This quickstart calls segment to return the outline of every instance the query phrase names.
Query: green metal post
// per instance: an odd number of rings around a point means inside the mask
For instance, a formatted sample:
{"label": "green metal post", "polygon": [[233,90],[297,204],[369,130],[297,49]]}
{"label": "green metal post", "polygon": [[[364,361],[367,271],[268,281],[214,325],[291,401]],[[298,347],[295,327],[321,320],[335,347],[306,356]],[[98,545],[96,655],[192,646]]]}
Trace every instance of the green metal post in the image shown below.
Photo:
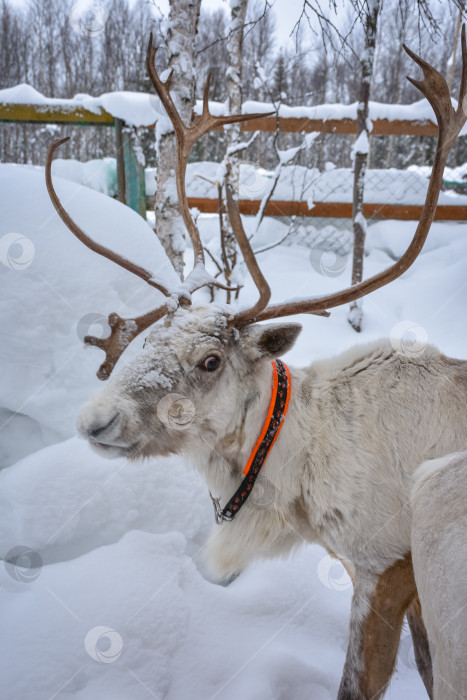
{"label": "green metal post", "polygon": [[123,121],[119,119],[115,119],[116,156],[118,189],[118,198],[121,203],[126,203],[125,172],[122,129],[123,129]]}
{"label": "green metal post", "polygon": [[[136,140],[136,132],[135,127],[128,126],[124,126],[122,130],[123,142],[123,150],[125,173],[126,204],[139,213],[144,218],[146,218],[146,201],[145,182],[144,157]],[[141,160],[137,159],[139,154]],[[138,155],[137,148],[140,151]]]}
{"label": "green metal post", "polygon": [[115,119],[116,135],[117,157],[117,168],[119,199],[124,202],[131,208],[136,211],[144,218],[146,218],[146,203],[145,176],[144,165],[138,159],[136,135],[135,127],[126,125],[121,119]]}

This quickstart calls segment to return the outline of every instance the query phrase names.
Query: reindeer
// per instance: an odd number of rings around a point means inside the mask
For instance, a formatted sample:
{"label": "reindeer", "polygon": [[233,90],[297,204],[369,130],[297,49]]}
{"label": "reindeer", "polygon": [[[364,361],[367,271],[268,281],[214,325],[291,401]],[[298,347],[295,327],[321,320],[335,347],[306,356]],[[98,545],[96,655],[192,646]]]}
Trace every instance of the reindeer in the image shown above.
{"label": "reindeer", "polygon": [[414,573],[428,635],[433,665],[433,695],[435,699],[454,700],[467,697],[467,592],[465,583],[467,578],[467,509],[465,503],[465,496],[467,489],[467,450],[424,463],[415,473],[411,497],[412,521],[411,539]]}
{"label": "reindeer", "polygon": [[[391,282],[411,266],[423,246],[434,217],[447,155],[466,119],[462,109],[467,79],[467,52],[464,28],[462,34],[463,68],[458,108],[453,109],[446,81],[432,66],[404,47],[423,72],[423,81],[410,80],[427,97],[435,112],[439,128],[437,151],[421,217],[410,245],[400,260],[383,272],[336,294],[270,305],[271,290],[255,259],[230,189],[226,190],[227,212],[248,269],[258,289],[259,299],[251,308],[239,310],[216,305],[190,308],[192,293],[204,285],[221,285],[205,271],[203,246],[188,207],[185,185],[186,165],[192,146],[204,133],[253,115],[215,117],[209,113],[207,79],[202,114],[188,127],[182,122],[169,91],[171,74],[164,84],[155,71],[152,38],[147,51],[147,66],[152,83],[173,124],[177,139],[177,188],[181,213],[194,247],[194,268],[177,289],[169,289],[152,277],[151,273],[92,241],[66,213],[53,188],[51,173],[52,154],[65,139],[52,143],[47,156],[46,183],[52,202],[66,225],[82,242],[157,288],[166,298],[157,308],[138,318],[126,319],[110,314],[111,335],[107,338],[86,337],[85,342],[105,350],[106,356],[97,376],[107,379],[124,349],[138,335],[164,317],[166,322],[154,326],[146,337],[144,350],[84,406],[78,418],[78,429],[96,451],[108,457],[125,457],[131,460],[173,453],[186,454],[204,477],[211,492],[218,526],[206,547],[214,574],[225,581],[238,574],[255,558],[282,555],[303,542],[318,543],[342,560],[355,575],[348,648],[338,700],[379,699],[387,686],[394,666],[403,618],[408,615],[418,667],[430,697],[432,688],[430,653],[411,563],[410,483],[413,472],[422,461],[458,450],[467,442],[467,362],[448,358],[429,345],[421,356],[405,357],[387,339],[349,350],[336,358],[315,362],[305,369],[287,368],[278,358],[292,347],[302,326],[276,320],[303,312],[327,316],[327,309],[355,300]],[[251,493],[253,502],[261,481],[266,498],[259,508],[243,507]]]}

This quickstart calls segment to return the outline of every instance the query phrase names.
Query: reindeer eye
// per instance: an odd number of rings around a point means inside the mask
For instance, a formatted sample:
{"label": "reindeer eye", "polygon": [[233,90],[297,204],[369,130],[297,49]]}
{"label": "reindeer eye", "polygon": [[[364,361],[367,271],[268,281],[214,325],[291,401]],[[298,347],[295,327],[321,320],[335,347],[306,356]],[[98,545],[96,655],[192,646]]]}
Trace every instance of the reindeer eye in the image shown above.
{"label": "reindeer eye", "polygon": [[205,359],[201,364],[200,366],[205,370],[211,372],[215,370],[219,367],[220,363],[220,359],[219,357],[215,355],[211,355],[206,358]]}

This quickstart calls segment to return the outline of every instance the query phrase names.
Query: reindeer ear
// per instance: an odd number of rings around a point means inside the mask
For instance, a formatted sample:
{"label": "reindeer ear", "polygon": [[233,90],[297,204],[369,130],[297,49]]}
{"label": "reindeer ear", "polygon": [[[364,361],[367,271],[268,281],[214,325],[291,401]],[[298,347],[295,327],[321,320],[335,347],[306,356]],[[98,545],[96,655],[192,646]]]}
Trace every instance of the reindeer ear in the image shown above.
{"label": "reindeer ear", "polygon": [[291,349],[302,328],[301,324],[293,323],[278,323],[263,325],[257,324],[246,327],[241,333],[242,344],[246,353],[251,359],[256,360],[263,358],[273,359],[281,356]]}

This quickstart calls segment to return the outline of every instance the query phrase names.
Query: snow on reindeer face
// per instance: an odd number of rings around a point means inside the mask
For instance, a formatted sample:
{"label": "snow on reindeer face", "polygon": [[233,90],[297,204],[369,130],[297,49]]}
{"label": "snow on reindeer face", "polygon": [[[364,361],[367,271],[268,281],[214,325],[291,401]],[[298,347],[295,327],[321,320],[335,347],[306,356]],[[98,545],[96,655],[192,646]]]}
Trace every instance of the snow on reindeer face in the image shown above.
{"label": "snow on reindeer face", "polygon": [[157,325],[148,336],[141,354],[111,379],[108,386],[84,406],[78,419],[78,429],[97,451],[109,457],[125,456],[132,458],[181,452],[189,448],[190,441],[200,437],[208,424],[222,428],[222,423],[228,422],[229,403],[233,400],[239,374],[248,370],[246,359],[241,351],[238,332],[227,327],[227,314],[216,307],[177,311],[166,325]]}
{"label": "snow on reindeer face", "polygon": [[233,429],[243,406],[258,399],[260,391],[257,381],[259,363],[265,363],[287,351],[292,345],[301,329],[298,324],[251,325],[240,331],[228,326],[228,310],[212,305],[194,309],[177,311],[166,324],[157,325],[148,336],[141,354],[120,371],[103,391],[91,399],[83,408],[78,418],[78,430],[98,452],[109,457],[124,456],[133,459],[154,455],[163,455],[190,451],[190,446],[206,439],[209,432],[209,443]]}

